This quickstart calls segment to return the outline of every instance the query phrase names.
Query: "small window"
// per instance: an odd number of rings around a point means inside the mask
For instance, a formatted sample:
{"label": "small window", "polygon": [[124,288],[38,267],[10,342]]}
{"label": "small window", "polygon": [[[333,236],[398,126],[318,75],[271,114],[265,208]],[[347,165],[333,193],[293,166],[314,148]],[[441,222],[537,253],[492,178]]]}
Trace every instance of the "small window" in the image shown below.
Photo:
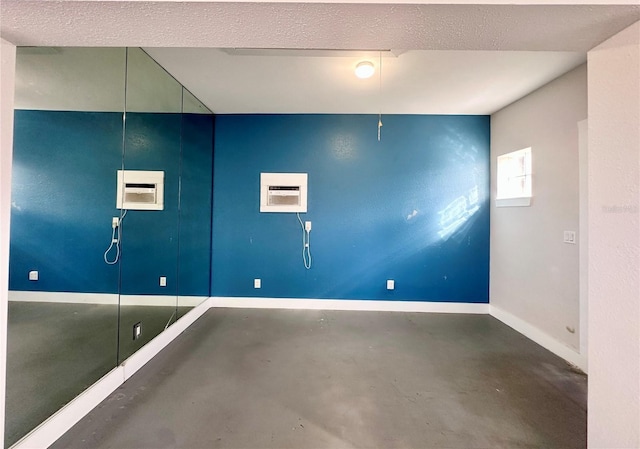
{"label": "small window", "polygon": [[531,147],[520,150],[497,157],[497,188],[496,207],[519,206],[529,206],[531,202],[532,190],[532,168]]}

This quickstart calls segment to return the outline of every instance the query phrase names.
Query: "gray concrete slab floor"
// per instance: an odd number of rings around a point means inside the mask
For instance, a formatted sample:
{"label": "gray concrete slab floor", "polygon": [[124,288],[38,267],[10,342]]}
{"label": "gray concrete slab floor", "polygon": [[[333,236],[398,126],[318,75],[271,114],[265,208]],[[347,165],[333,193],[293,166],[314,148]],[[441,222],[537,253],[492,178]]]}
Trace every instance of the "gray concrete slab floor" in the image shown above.
{"label": "gray concrete slab floor", "polygon": [[93,448],[230,448],[333,448],[586,448],[586,377],[565,362],[490,316],[340,311],[211,309],[184,333],[52,446],[56,449]]}

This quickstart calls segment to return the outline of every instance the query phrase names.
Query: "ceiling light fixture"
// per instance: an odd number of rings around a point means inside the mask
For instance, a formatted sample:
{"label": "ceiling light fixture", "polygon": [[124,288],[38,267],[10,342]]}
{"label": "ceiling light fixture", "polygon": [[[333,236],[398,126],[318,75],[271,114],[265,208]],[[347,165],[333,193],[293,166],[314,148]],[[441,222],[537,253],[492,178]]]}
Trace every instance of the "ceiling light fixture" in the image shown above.
{"label": "ceiling light fixture", "polygon": [[357,64],[355,71],[356,77],[363,79],[370,78],[374,74],[375,70],[373,63],[368,61],[364,61]]}

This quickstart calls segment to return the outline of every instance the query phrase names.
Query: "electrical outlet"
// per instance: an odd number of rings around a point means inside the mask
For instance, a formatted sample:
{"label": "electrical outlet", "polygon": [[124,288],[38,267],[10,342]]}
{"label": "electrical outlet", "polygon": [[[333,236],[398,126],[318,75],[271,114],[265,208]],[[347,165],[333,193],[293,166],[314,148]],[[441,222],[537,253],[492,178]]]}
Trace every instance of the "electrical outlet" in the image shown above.
{"label": "electrical outlet", "polygon": [[308,232],[310,232],[312,228],[312,222],[310,221],[305,221],[305,230]]}
{"label": "electrical outlet", "polygon": [[167,278],[165,276],[161,276],[159,279],[159,283],[160,287],[166,287],[167,285]]}
{"label": "electrical outlet", "polygon": [[257,278],[255,279],[254,280],[254,288],[256,289],[260,289],[261,287],[261,279]]}
{"label": "electrical outlet", "polygon": [[137,340],[141,335],[141,322],[139,322],[133,325],[133,340]]}
{"label": "electrical outlet", "polygon": [[112,217],[112,228],[115,228],[119,226],[119,217]]}
{"label": "electrical outlet", "polygon": [[563,238],[563,242],[566,243],[572,244],[576,244],[576,232],[574,231],[564,231]]}
{"label": "electrical outlet", "polygon": [[38,281],[39,279],[39,272],[35,270],[31,271],[30,271],[28,275],[28,279],[31,281]]}
{"label": "electrical outlet", "polygon": [[387,290],[394,290],[395,288],[395,281],[393,280],[387,280],[386,287],[387,285]]}

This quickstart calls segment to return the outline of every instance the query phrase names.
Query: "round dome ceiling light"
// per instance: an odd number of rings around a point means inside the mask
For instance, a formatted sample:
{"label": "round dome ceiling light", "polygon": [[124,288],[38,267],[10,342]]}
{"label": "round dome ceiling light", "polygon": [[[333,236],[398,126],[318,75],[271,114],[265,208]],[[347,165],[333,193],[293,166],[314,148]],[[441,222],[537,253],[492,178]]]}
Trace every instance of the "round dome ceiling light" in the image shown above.
{"label": "round dome ceiling light", "polygon": [[356,77],[363,79],[370,78],[374,74],[375,70],[373,63],[368,61],[364,61],[357,64],[355,71]]}

